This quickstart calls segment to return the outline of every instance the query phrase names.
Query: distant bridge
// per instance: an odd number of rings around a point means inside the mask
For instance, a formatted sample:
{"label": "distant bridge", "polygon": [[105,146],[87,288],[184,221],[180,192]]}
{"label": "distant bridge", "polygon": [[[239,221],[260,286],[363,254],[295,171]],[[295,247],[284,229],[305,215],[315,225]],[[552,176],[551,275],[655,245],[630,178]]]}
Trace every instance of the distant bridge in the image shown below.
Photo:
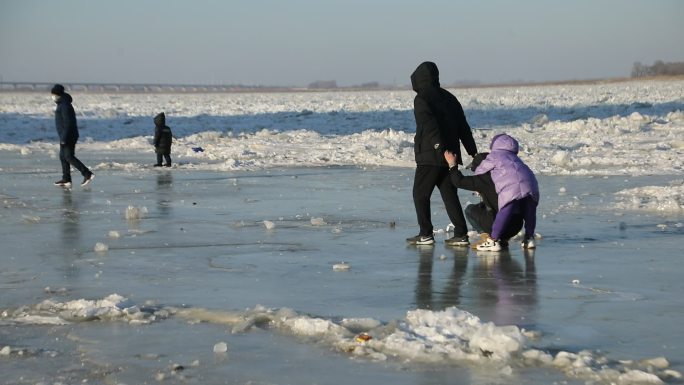
{"label": "distant bridge", "polygon": [[[104,83],[81,83],[59,82],[66,88],[67,92],[119,93],[211,93],[234,92],[265,91],[294,91],[294,88],[232,85],[184,85],[162,84],[126,84]],[[0,82],[0,92],[44,92],[49,93],[55,83],[37,82]]]}

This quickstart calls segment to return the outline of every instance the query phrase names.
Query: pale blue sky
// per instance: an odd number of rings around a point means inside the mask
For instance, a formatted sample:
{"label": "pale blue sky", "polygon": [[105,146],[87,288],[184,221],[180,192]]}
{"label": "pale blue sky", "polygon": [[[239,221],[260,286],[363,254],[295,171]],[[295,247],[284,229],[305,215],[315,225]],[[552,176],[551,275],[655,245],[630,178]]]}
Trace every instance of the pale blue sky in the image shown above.
{"label": "pale blue sky", "polygon": [[409,75],[421,61],[430,60],[437,62],[444,84],[460,81],[494,82],[520,80],[544,81],[628,76],[635,61],[651,65],[655,60],[684,61],[684,0],[478,0],[468,1],[446,0],[191,0],[0,0],[0,76],[6,81],[232,84],[299,86],[318,80],[335,80],[342,86],[377,81],[383,84],[409,85]]}

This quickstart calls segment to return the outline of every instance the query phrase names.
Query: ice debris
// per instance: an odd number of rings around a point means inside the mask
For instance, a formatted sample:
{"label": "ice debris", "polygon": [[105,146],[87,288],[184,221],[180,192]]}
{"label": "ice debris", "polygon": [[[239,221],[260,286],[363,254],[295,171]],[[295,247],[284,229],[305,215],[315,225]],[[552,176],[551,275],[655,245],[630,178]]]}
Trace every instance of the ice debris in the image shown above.
{"label": "ice debris", "polygon": [[227,347],[227,343],[223,342],[218,342],[220,343],[216,343],[213,347],[213,352],[216,353],[226,353],[228,349]]}
{"label": "ice debris", "polygon": [[312,217],[310,221],[310,223],[314,226],[323,226],[327,224],[323,218],[313,217]]}
{"label": "ice debris", "polygon": [[104,253],[108,251],[109,250],[109,246],[106,244],[101,242],[97,242],[94,247],[94,251],[100,253]]}
{"label": "ice debris", "polygon": [[139,220],[144,218],[148,211],[146,207],[137,207],[130,205],[126,208],[125,214],[125,218],[132,221],[135,220]]}
{"label": "ice debris", "polygon": [[332,271],[347,271],[351,269],[351,267],[348,263],[342,262],[343,263],[338,263],[333,265],[332,269],[334,270]]}

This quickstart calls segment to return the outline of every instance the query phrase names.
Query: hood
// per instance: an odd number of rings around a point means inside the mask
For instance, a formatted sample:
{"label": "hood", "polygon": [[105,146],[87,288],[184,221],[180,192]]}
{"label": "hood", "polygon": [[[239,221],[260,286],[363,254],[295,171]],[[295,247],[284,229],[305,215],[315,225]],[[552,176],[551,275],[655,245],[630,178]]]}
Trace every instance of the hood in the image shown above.
{"label": "hood", "polygon": [[154,117],[154,122],[156,126],[164,126],[165,124],[165,115],[162,111],[162,113],[160,113]]}
{"label": "hood", "polygon": [[58,95],[59,98],[54,102],[57,104],[63,104],[61,103],[71,104],[73,100],[70,94],[69,94],[65,92],[60,95]]}
{"label": "hood", "polygon": [[416,92],[420,92],[420,91],[430,87],[440,87],[439,78],[439,72],[437,67],[435,63],[426,61],[420,64],[412,74],[411,79],[412,89]]}
{"label": "hood", "polygon": [[494,136],[491,142],[490,147],[491,151],[507,151],[512,153],[517,154],[519,150],[519,145],[517,141],[512,137],[506,134],[500,134],[495,136]]}

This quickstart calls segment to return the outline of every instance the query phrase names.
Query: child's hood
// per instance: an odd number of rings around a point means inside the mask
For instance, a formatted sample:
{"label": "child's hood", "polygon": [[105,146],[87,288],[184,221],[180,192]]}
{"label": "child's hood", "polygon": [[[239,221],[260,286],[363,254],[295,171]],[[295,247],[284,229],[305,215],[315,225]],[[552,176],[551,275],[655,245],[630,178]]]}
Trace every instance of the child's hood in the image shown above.
{"label": "child's hood", "polygon": [[519,145],[517,141],[512,137],[506,134],[501,134],[494,136],[491,142],[490,147],[491,151],[506,151],[514,153],[512,154],[517,154],[519,150]]}
{"label": "child's hood", "polygon": [[154,117],[154,122],[156,126],[164,126],[165,124],[165,115],[163,111],[162,113],[160,113]]}

